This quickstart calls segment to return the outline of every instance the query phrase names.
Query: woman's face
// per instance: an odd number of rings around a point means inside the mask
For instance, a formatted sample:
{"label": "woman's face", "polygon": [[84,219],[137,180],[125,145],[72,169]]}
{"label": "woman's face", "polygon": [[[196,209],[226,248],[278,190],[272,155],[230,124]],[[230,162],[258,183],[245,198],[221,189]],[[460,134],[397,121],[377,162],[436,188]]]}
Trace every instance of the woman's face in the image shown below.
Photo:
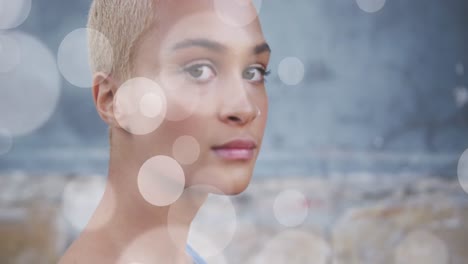
{"label": "woman's face", "polygon": [[[165,96],[165,106],[164,117],[153,131],[144,135],[130,135],[131,148],[137,150],[135,157],[142,163],[152,157],[160,155],[168,156],[178,161],[182,167],[185,175],[185,187],[197,184],[211,185],[226,194],[236,194],[241,192],[248,186],[262,142],[268,111],[268,100],[264,80],[271,51],[265,41],[258,19],[254,16],[245,16],[256,12],[254,7],[240,1],[236,5],[245,5],[238,9],[223,10],[223,2],[229,4],[237,1],[189,0],[191,1],[164,1],[157,8],[157,20],[154,27],[145,34],[138,44],[134,58],[136,76],[148,78],[158,84]],[[252,22],[244,26],[245,19],[251,18]],[[245,141],[236,144],[233,140]],[[222,146],[231,141],[231,146]]]}

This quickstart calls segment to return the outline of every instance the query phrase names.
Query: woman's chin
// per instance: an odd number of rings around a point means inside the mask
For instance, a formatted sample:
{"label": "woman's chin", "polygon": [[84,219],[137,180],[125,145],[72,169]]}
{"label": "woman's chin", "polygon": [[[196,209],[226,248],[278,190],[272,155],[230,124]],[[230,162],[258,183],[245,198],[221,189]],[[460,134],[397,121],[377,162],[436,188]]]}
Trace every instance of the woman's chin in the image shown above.
{"label": "woman's chin", "polygon": [[210,193],[226,195],[236,195],[242,193],[248,186],[252,177],[253,168],[247,165],[245,166],[211,167],[202,169],[195,173],[191,179],[187,181],[188,186],[186,187],[201,185],[206,185]]}

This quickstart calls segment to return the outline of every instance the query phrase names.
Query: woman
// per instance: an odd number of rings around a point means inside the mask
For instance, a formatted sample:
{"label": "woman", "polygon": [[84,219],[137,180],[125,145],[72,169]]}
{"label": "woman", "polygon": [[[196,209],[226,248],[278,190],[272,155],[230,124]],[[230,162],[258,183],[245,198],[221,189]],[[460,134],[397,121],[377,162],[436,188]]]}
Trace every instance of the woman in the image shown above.
{"label": "woman", "polygon": [[61,259],[60,263],[192,263],[201,263],[201,259],[187,242],[190,225],[209,193],[235,195],[244,191],[249,184],[262,142],[268,111],[268,99],[264,84],[271,50],[264,38],[255,8],[249,1],[213,0],[159,1],[153,0],[93,0],[89,18],[90,38],[89,45],[94,75],[92,92],[98,115],[110,126],[110,156],[107,185],[103,198],[85,229]]}

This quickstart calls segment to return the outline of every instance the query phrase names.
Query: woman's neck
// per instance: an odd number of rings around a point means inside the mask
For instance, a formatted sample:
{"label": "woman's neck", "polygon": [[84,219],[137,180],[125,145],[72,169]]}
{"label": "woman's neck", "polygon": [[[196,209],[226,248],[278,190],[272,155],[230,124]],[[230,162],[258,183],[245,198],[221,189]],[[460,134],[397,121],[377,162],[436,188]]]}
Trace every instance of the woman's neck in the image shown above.
{"label": "woman's neck", "polygon": [[186,250],[189,228],[198,211],[208,196],[207,192],[190,188],[184,190],[179,198],[173,203],[167,206],[156,206],[147,202],[139,192],[137,183],[138,171],[138,164],[134,164],[111,157],[109,169],[108,182],[103,197],[91,219],[80,237],[71,248],[79,255],[86,254],[88,263],[97,260],[101,263],[117,263],[121,260],[125,263],[139,262],[146,263],[192,263]]}

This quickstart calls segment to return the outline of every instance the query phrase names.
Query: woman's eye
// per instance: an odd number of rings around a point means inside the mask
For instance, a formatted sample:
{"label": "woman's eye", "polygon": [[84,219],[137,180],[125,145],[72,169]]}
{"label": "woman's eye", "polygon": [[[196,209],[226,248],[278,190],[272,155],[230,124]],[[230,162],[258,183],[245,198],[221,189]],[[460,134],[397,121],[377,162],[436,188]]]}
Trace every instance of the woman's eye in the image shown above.
{"label": "woman's eye", "polygon": [[258,67],[253,67],[246,70],[245,70],[243,74],[243,78],[254,82],[260,82],[264,81],[265,76],[266,76],[270,73],[268,72],[262,68]]}
{"label": "woman's eye", "polygon": [[202,64],[195,64],[197,65],[190,66],[184,69],[185,72],[190,75],[190,77],[198,81],[204,82],[209,80],[213,78],[215,75],[214,71],[210,65]]}

